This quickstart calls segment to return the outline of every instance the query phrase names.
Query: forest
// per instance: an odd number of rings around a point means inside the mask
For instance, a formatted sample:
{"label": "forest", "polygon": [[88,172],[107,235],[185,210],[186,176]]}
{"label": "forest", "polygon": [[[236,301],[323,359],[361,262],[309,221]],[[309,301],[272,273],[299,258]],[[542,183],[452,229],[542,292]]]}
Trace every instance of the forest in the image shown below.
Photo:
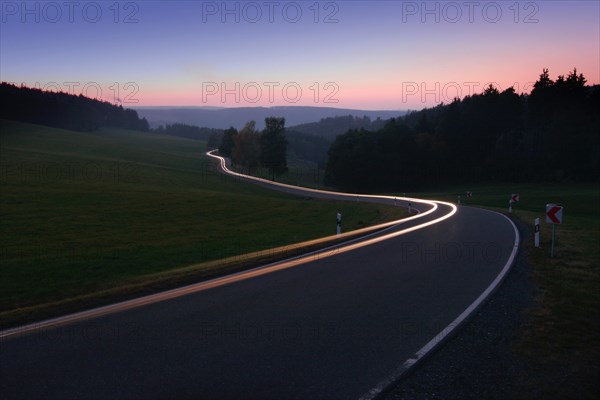
{"label": "forest", "polygon": [[209,128],[179,123],[175,123],[173,124],[160,125],[155,129],[151,129],[151,132],[161,134],[186,138],[194,140],[209,141],[212,136],[214,141],[224,131],[220,129]]}
{"label": "forest", "polygon": [[0,87],[0,118],[78,131],[95,131],[102,127],[111,127],[143,131],[148,131],[149,127],[146,119],[140,119],[136,111],[111,104],[107,102],[89,98],[82,95],[77,96],[62,92],[54,92],[1,82]]}
{"label": "forest", "polygon": [[517,94],[512,87],[501,92],[491,85],[482,93],[455,100],[451,103],[412,112],[400,118],[388,120],[383,128],[375,131],[353,129],[337,137],[329,149],[325,178],[325,184],[341,189],[363,192],[425,189],[447,184],[461,183],[569,181],[592,181],[598,179],[600,150],[600,85],[587,86],[585,77],[575,70],[552,80],[545,68],[529,94]]}
{"label": "forest", "polygon": [[[491,85],[481,93],[391,119],[371,121],[368,117],[343,116],[322,119],[318,122],[285,128],[285,119],[272,117],[266,119],[266,129],[260,133],[251,121],[238,132],[234,127],[226,130],[204,128],[182,124],[161,126],[151,132],[208,141],[208,149],[219,148],[220,152],[248,171],[261,165],[269,169],[273,178],[287,169],[286,156],[312,161],[325,168],[325,184],[339,189],[361,192],[403,191],[434,188],[442,185],[502,182],[533,182],[596,181],[600,175],[600,85],[589,86],[584,75],[574,70],[553,80],[544,68],[530,94],[517,94],[512,87],[501,92]],[[139,118],[136,111],[82,96],[53,92],[2,83],[0,87],[0,118],[80,131],[94,131],[102,127],[112,127],[149,131],[147,120]]]}
{"label": "forest", "polygon": [[241,168],[245,173],[253,173],[257,167],[261,166],[268,169],[272,180],[277,176],[287,171],[287,151],[288,143],[285,132],[285,118],[277,117],[267,117],[265,120],[265,127],[261,132],[256,129],[256,121],[248,121],[243,128],[238,132],[233,126],[223,132],[220,144],[218,148],[220,156],[229,157],[234,165]]}

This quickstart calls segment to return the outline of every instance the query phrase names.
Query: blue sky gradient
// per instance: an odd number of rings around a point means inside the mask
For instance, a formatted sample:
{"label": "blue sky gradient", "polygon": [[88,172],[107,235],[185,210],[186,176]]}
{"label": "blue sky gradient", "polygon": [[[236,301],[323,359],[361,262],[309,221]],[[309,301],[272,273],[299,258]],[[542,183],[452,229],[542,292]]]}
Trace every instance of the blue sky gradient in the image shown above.
{"label": "blue sky gradient", "polygon": [[[488,82],[496,82],[502,90],[514,85],[518,92],[526,92],[545,66],[554,78],[577,67],[594,85],[600,82],[600,1],[476,2],[409,2],[403,1],[271,2],[274,11],[271,22],[266,2],[137,1],[133,2],[78,2],[71,15],[63,2],[2,2],[0,18],[0,74],[3,81],[44,86],[57,82],[66,92],[65,82],[77,82],[74,92],[78,95],[86,84],[97,83],[102,89],[102,98],[109,101],[124,100],[131,106],[150,105],[241,106],[308,105],[374,109],[417,109],[481,90]],[[275,82],[274,98],[270,100],[265,82]],[[284,85],[293,86],[287,98],[282,92]],[[207,96],[207,86],[220,89]],[[229,91],[224,99],[221,95],[222,86]],[[234,12],[223,15],[223,5]],[[293,93],[299,86],[302,93],[298,97]],[[262,95],[254,90],[257,85],[261,87]],[[262,15],[258,19],[256,9],[261,9]],[[302,12],[295,23],[297,9]]]}

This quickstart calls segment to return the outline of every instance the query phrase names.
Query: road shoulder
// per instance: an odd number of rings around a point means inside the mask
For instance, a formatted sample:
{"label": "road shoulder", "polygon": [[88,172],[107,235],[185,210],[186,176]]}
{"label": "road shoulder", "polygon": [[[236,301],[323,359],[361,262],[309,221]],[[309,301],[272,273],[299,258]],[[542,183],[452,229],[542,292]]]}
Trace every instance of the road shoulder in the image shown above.
{"label": "road shoulder", "polygon": [[[426,360],[393,386],[383,398],[387,400],[446,399],[446,400],[470,398],[505,399],[518,398],[522,396],[521,388],[526,384],[529,366],[515,356],[511,350],[519,335],[522,323],[527,316],[526,312],[534,303],[535,289],[531,276],[531,270],[527,263],[527,246],[522,246],[516,262],[501,285],[488,301],[456,336],[452,338]],[[529,228],[520,221],[513,219],[521,234],[522,244],[530,238]]]}

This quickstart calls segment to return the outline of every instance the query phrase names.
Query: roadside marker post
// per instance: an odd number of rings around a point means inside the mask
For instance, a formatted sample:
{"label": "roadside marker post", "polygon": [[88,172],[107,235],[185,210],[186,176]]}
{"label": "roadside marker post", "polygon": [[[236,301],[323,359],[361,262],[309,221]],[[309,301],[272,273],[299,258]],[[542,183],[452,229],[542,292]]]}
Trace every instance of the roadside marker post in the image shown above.
{"label": "roadside marker post", "polygon": [[512,213],[512,207],[513,203],[515,203],[519,202],[520,196],[519,194],[512,194],[510,199],[509,202],[509,213]]}
{"label": "roadside marker post", "polygon": [[537,218],[535,220],[535,227],[534,244],[536,248],[539,248],[540,246],[540,220],[541,219]]}
{"label": "roadside marker post", "polygon": [[341,233],[341,223],[342,217],[341,213],[337,213],[337,235],[339,236]]}
{"label": "roadside marker post", "polygon": [[410,202],[408,202],[408,208],[409,214],[412,214],[412,203]]}
{"label": "roadside marker post", "polygon": [[555,204],[549,203],[551,204],[546,204],[546,222],[553,224],[552,234],[551,257],[554,257],[555,253],[555,229],[556,225],[562,224],[563,210],[563,206],[560,204]]}
{"label": "roadside marker post", "polygon": [[458,195],[457,200],[457,205],[460,205],[461,203],[461,197],[462,196]]}

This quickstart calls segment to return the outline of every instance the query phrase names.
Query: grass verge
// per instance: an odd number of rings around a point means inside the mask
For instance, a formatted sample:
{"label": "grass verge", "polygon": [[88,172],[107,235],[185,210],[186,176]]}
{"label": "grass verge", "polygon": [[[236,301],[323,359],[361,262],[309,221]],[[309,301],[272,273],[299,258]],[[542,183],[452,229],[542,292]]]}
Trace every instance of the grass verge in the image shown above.
{"label": "grass verge", "polygon": [[[441,191],[437,193],[420,194],[422,196],[456,202],[459,194],[463,203],[480,206],[507,213],[508,201],[512,193],[520,193],[521,201],[514,206],[512,215],[529,225],[532,233],[535,218],[541,218],[541,248],[534,248],[532,235],[524,245],[533,278],[537,290],[535,304],[527,313],[526,321],[521,328],[520,337],[513,345],[514,354],[528,365],[528,372],[517,385],[520,389],[514,398],[550,398],[554,399],[571,398],[596,398],[600,389],[598,384],[600,351],[600,289],[600,195],[597,183],[588,184],[516,185],[502,185]],[[556,257],[550,257],[552,226],[545,222],[545,207],[546,203],[561,203],[564,207],[563,224],[556,227]],[[466,190],[473,191],[473,198],[465,198]]]}

